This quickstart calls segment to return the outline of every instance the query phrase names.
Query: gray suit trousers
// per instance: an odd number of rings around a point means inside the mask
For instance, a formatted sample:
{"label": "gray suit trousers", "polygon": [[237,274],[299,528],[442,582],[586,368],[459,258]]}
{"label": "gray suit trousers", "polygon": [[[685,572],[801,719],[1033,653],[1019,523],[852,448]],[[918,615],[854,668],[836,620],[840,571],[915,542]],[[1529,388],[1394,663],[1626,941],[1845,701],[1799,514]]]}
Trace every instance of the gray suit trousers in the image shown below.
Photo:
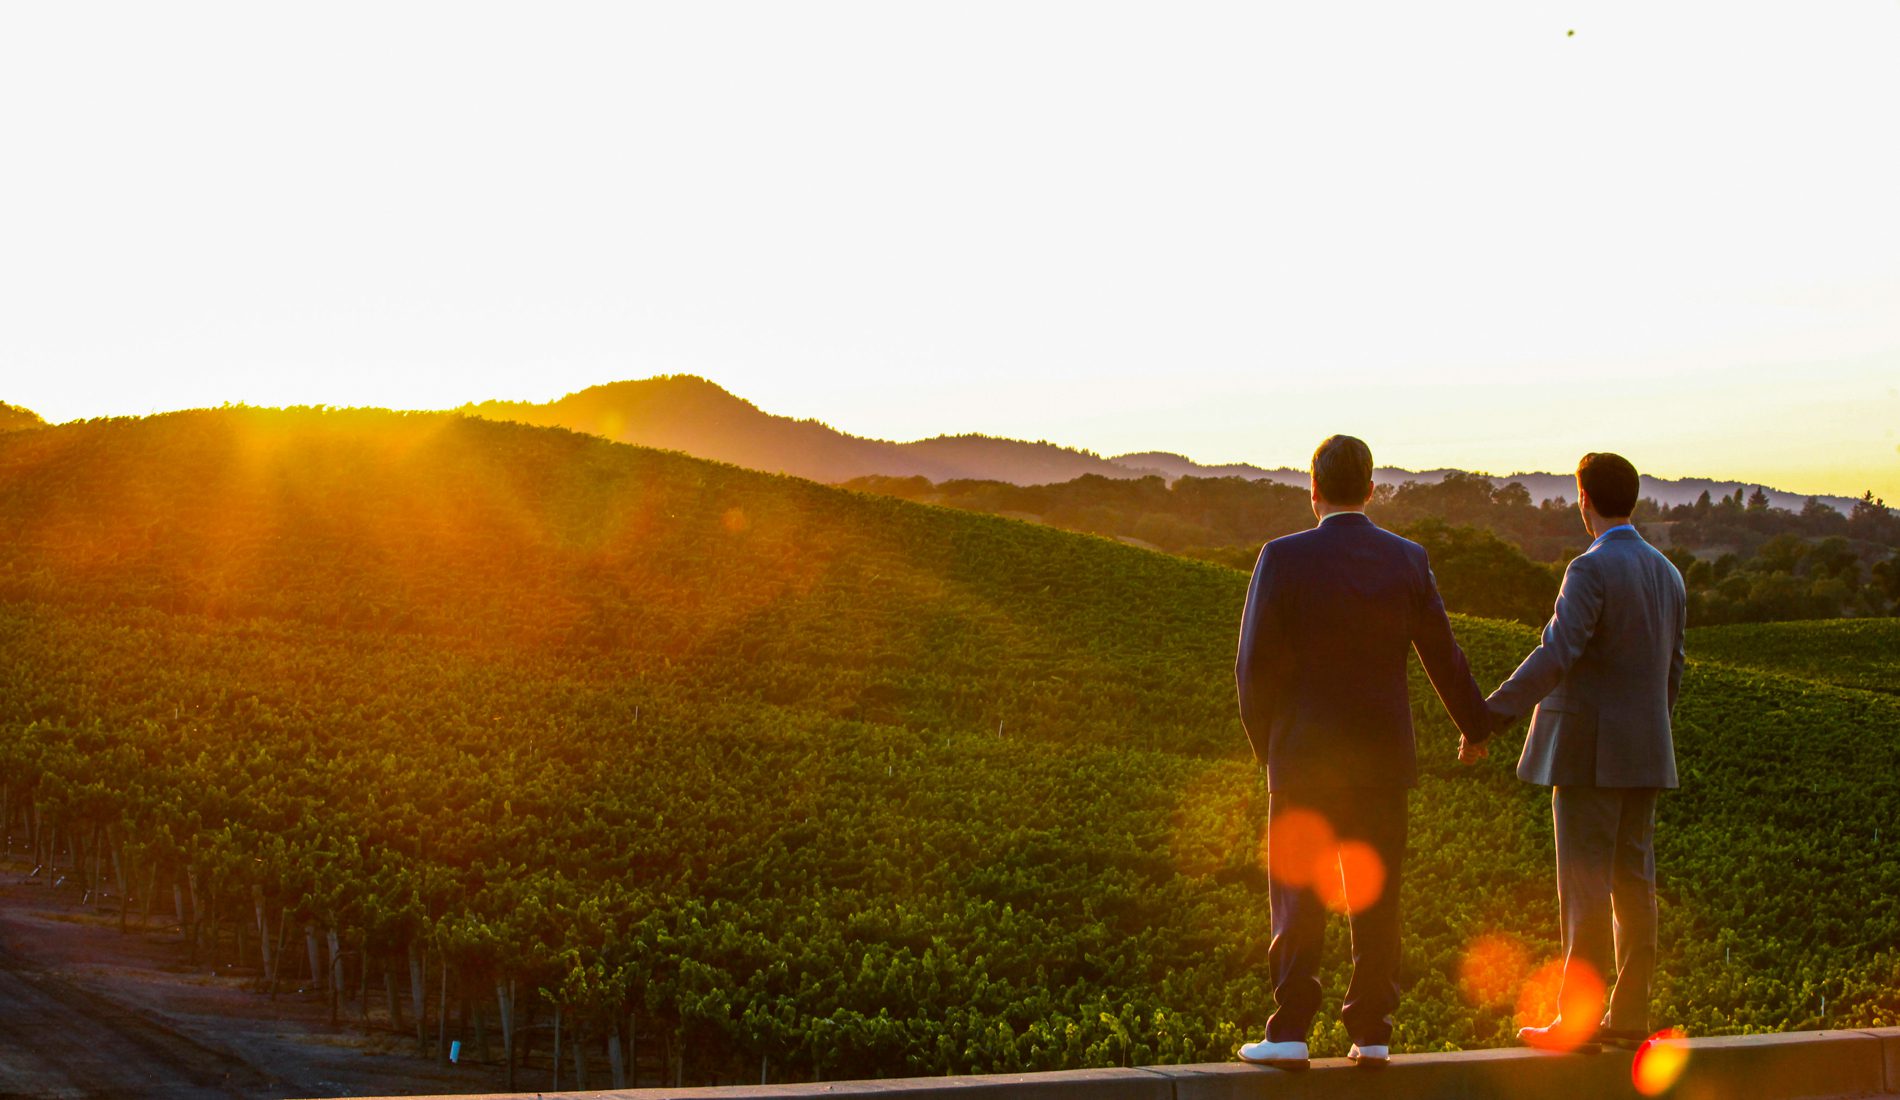
{"label": "gray suit trousers", "polygon": [[1553,789],[1557,876],[1567,985],[1579,963],[1587,964],[1606,986],[1614,984],[1603,1026],[1647,1033],[1650,989],[1657,953],[1657,917],[1654,831],[1657,788],[1607,788],[1559,785]]}

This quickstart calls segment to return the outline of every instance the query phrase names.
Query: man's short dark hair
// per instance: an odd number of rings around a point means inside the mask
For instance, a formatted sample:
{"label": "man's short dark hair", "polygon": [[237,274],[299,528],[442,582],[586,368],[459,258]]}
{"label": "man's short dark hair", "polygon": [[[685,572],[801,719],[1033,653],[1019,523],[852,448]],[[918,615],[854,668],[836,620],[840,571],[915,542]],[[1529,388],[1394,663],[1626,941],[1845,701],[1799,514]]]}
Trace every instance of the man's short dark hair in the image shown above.
{"label": "man's short dark hair", "polygon": [[1320,498],[1330,504],[1348,507],[1357,507],[1364,504],[1371,495],[1373,464],[1370,449],[1361,439],[1347,435],[1332,435],[1322,442],[1312,455],[1311,474]]}
{"label": "man's short dark hair", "polygon": [[1628,460],[1616,454],[1592,452],[1582,457],[1576,475],[1580,490],[1588,494],[1591,504],[1599,515],[1611,518],[1628,517],[1633,511],[1639,496],[1640,484],[1638,472]]}

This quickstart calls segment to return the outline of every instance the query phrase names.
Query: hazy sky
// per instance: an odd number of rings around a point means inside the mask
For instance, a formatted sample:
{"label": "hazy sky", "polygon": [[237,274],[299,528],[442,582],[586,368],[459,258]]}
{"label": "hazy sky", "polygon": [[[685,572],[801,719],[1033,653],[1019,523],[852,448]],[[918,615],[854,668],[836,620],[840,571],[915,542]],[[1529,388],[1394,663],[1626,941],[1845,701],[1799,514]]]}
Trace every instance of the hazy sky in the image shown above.
{"label": "hazy sky", "polygon": [[1577,3],[921,4],[11,4],[0,8],[0,398],[60,419],[241,401],[440,407],[487,397],[547,398],[597,382],[679,372],[703,374],[767,408],[890,439],[975,430],[1117,452],[1161,448],[1209,460],[1299,464],[1330,431],[1363,434],[1382,463],[1569,470],[1584,449],[1620,449],[1650,473],[1752,479],[1798,491],[1900,495],[1900,166],[1893,137],[1900,86],[1900,3]]}

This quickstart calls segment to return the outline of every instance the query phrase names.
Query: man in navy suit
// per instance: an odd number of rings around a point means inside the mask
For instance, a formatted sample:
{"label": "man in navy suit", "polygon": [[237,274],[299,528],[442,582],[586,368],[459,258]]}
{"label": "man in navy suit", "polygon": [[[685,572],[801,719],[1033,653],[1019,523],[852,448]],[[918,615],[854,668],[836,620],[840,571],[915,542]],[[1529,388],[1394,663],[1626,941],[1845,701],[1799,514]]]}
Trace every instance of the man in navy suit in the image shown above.
{"label": "man in navy suit", "polygon": [[1372,850],[1383,870],[1383,884],[1353,881],[1325,841],[1320,852],[1273,843],[1269,870],[1272,935],[1269,954],[1277,1005],[1262,1041],[1241,1046],[1243,1060],[1285,1068],[1307,1067],[1307,1036],[1321,999],[1318,973],[1326,911],[1322,892],[1345,904],[1352,936],[1353,972],[1342,1013],[1357,1063],[1370,1066],[1386,1061],[1399,990],[1399,901],[1405,844],[1407,790],[1416,784],[1416,751],[1407,686],[1407,655],[1414,650],[1461,733],[1475,744],[1489,737],[1494,722],[1451,629],[1423,547],[1376,526],[1363,512],[1372,492],[1372,456],[1365,442],[1351,436],[1333,436],[1318,446],[1311,467],[1312,501],[1318,527],[1268,542],[1257,559],[1243,617],[1235,670],[1242,719],[1255,756],[1269,772],[1269,832],[1328,830],[1332,839]]}

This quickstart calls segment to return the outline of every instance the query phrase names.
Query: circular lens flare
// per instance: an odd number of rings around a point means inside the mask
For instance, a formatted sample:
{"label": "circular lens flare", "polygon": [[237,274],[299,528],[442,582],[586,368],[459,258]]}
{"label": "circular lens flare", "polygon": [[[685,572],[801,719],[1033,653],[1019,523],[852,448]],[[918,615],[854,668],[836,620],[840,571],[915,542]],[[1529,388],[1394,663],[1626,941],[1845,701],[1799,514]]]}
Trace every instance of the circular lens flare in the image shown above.
{"label": "circular lens flare", "polygon": [[1508,1005],[1513,994],[1523,986],[1529,967],[1529,956],[1524,946],[1512,937],[1501,934],[1487,934],[1474,939],[1465,950],[1459,965],[1459,988],[1467,1000],[1476,1005]]}
{"label": "circular lens flare", "polygon": [[1639,1047],[1632,1064],[1632,1079],[1635,1089],[1646,1098],[1663,1095],[1677,1083],[1688,1065],[1689,1051],[1684,1033],[1674,1027],[1655,1033]]}
{"label": "circular lens flare", "polygon": [[1520,1027],[1551,1027],[1540,1045],[1551,1049],[1574,1050],[1595,1036],[1603,1006],[1605,985],[1593,967],[1578,959],[1567,968],[1562,960],[1553,960],[1533,972],[1520,993],[1515,1017]]}
{"label": "circular lens flare", "polygon": [[1314,884],[1317,869],[1333,858],[1336,842],[1334,830],[1324,817],[1310,810],[1290,809],[1274,816],[1270,823],[1267,850],[1269,875],[1284,886],[1303,887]]}
{"label": "circular lens flare", "polygon": [[1382,859],[1370,845],[1359,841],[1345,841],[1338,846],[1333,868],[1328,867],[1323,857],[1313,872],[1313,889],[1327,907],[1337,913],[1358,914],[1376,904],[1382,894],[1386,875]]}

